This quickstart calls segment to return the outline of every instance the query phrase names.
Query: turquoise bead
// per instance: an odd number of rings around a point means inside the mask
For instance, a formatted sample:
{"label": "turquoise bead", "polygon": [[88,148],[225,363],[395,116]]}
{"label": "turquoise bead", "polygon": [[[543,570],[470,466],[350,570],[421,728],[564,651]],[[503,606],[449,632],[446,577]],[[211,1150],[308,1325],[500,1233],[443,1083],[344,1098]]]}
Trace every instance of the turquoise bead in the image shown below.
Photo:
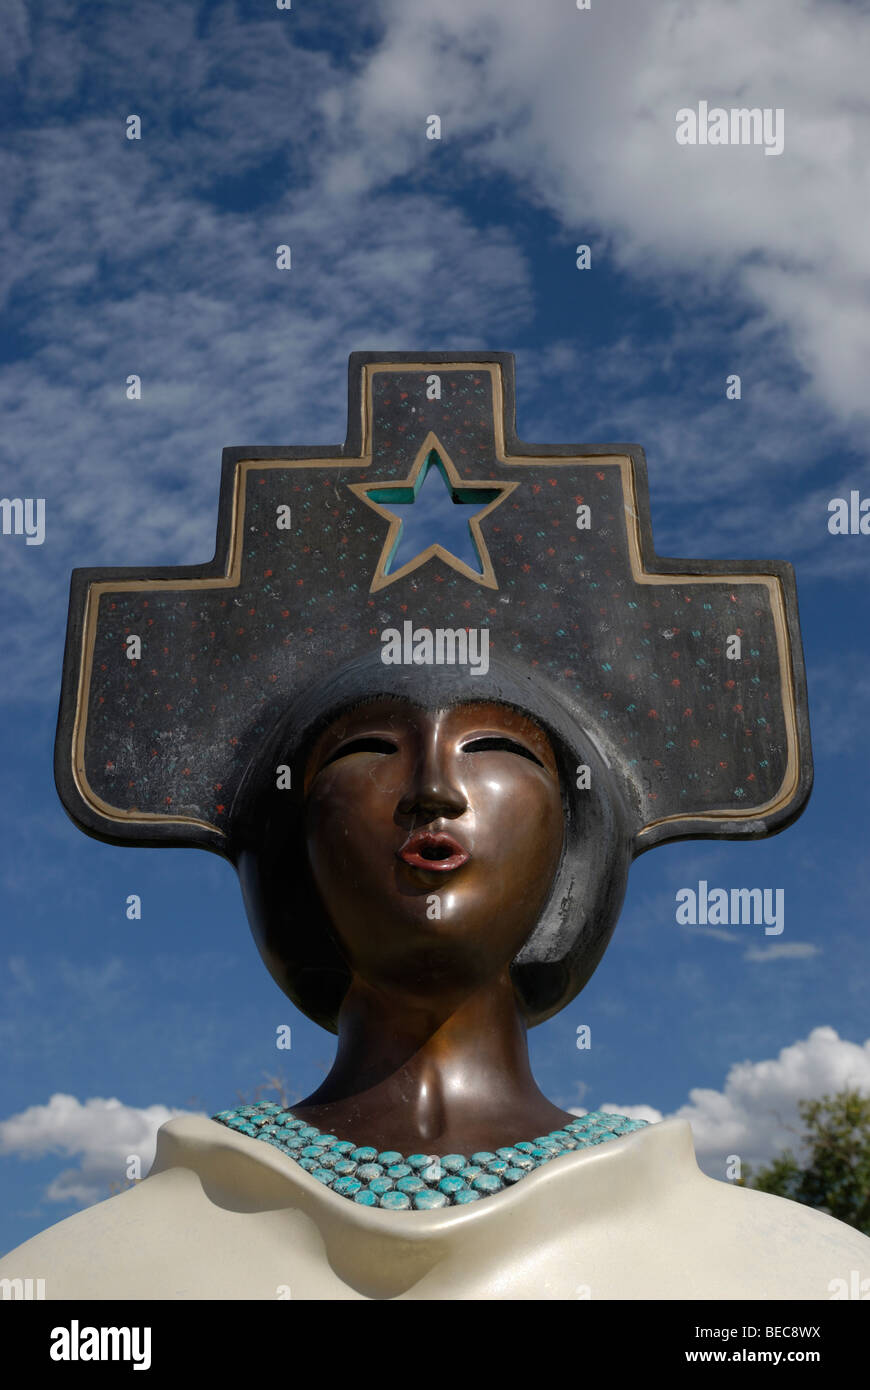
{"label": "turquoise bead", "polygon": [[370,1182],[374,1179],[382,1177],[384,1173],[384,1169],[380,1164],[373,1162],[367,1162],[359,1164],[356,1174],[360,1181],[366,1183]]}
{"label": "turquoise bead", "polygon": [[441,1208],[448,1205],[448,1198],[443,1192],[425,1188],[413,1195],[413,1208],[420,1210]]}
{"label": "turquoise bead", "polygon": [[383,1194],[378,1200],[381,1207],[390,1210],[405,1210],[411,1208],[411,1198],[405,1193],[395,1190]]}
{"label": "turquoise bead", "polygon": [[397,1151],[388,1151],[380,1152],[377,1157],[377,1162],[381,1164],[386,1169],[393,1165],[405,1162],[402,1154]]}
{"label": "turquoise bead", "polygon": [[349,1176],[340,1176],[336,1180],[333,1186],[333,1191],[345,1197],[352,1197],[363,1190],[362,1184],[353,1177]]}
{"label": "turquoise bead", "polygon": [[396,1183],[396,1187],[398,1191],[411,1195],[418,1193],[426,1188],[424,1183],[418,1176],[402,1175]]}
{"label": "turquoise bead", "polygon": [[414,1154],[405,1159],[399,1151],[356,1145],[298,1120],[291,1112],[269,1102],[220,1112],[212,1118],[236,1131],[271,1144],[338,1195],[361,1204],[395,1210],[425,1210],[464,1205],[512,1186],[527,1174],[569,1152],[585,1149],[644,1128],[647,1122],[605,1112],[590,1112],[547,1134],[490,1152],[479,1150],[469,1160],[460,1154],[436,1155]]}
{"label": "turquoise bead", "polygon": [[502,1181],[508,1184],[513,1184],[517,1182],[521,1179],[526,1176],[525,1170],[518,1167],[508,1167],[502,1175]]}
{"label": "turquoise bead", "polygon": [[501,1190],[503,1186],[501,1178],[493,1174],[487,1173],[482,1173],[472,1181],[472,1185],[474,1189],[483,1193],[493,1193]]}
{"label": "turquoise bead", "polygon": [[341,1160],[339,1155],[330,1150],[328,1150],[321,1155],[321,1167],[328,1169],[334,1169]]}
{"label": "turquoise bead", "polygon": [[445,1172],[455,1174],[460,1172],[468,1165],[468,1161],[465,1156],[458,1154],[448,1154],[438,1160]]}
{"label": "turquoise bead", "polygon": [[467,1189],[467,1184],[460,1176],[449,1176],[442,1179],[438,1186],[438,1190],[448,1196],[455,1196],[460,1192]]}

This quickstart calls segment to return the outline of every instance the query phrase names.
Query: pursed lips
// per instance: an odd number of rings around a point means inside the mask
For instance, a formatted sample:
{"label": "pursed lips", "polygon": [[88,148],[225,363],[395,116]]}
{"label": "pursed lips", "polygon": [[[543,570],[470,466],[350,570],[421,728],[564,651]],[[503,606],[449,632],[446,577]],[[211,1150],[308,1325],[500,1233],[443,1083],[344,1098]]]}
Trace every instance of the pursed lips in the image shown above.
{"label": "pursed lips", "polygon": [[468,851],[452,836],[444,832],[417,830],[410,835],[397,853],[398,857],[410,867],[436,873],[444,873],[452,871],[464,865],[471,857]]}

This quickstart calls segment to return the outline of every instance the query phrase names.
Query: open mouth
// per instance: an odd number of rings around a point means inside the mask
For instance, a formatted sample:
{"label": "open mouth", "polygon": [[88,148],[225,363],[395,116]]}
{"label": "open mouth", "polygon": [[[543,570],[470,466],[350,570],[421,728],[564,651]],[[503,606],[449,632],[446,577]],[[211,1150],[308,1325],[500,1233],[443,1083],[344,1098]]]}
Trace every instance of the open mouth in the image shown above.
{"label": "open mouth", "polygon": [[443,832],[419,831],[412,833],[398,852],[398,857],[405,863],[412,867],[437,872],[448,872],[460,867],[469,860],[470,854],[451,836]]}

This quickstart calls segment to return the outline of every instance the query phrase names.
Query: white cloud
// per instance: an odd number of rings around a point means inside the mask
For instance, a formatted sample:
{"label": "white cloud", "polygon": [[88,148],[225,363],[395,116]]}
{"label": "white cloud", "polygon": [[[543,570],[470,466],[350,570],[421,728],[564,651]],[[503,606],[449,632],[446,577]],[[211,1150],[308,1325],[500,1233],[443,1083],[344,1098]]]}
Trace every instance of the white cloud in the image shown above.
{"label": "white cloud", "polygon": [[[870,318],[866,311],[870,266],[870,244],[865,233],[870,195],[870,168],[864,156],[870,137],[863,49],[867,7],[831,0],[794,7],[793,1],[702,0],[688,8],[681,0],[626,0],[580,13],[558,0],[451,0],[434,7],[425,0],[382,0],[386,29],[382,43],[346,90],[341,129],[356,133],[371,156],[365,165],[370,187],[420,166],[424,158],[423,122],[430,111],[442,115],[445,144],[460,158],[512,178],[559,217],[572,240],[596,242],[617,264],[666,289],[676,274],[682,293],[711,288],[740,296],[764,324],[785,330],[790,349],[820,397],[839,418],[858,424],[869,415],[863,365],[870,351]],[[759,147],[680,147],[675,140],[675,111],[704,99],[725,106],[781,107],[785,113],[785,150],[768,158]],[[347,136],[333,166],[348,163]]]}
{"label": "white cloud", "polygon": [[808,1037],[782,1049],[777,1058],[757,1062],[745,1061],[731,1066],[721,1091],[704,1088],[690,1090],[690,1101],[673,1113],[691,1122],[699,1163],[711,1176],[724,1177],[726,1156],[735,1154],[754,1167],[766,1162],[787,1147],[797,1150],[802,1126],[797,1103],[851,1087],[870,1095],[870,1040],[861,1045],[840,1038],[835,1029],[826,1026],[814,1028]]}
{"label": "white cloud", "polygon": [[741,938],[737,933],[720,928],[695,926],[685,928],[685,933],[694,936],[704,936],[731,944],[739,944]]}
{"label": "white cloud", "polygon": [[80,1158],[77,1166],[64,1169],[49,1184],[44,1195],[46,1201],[87,1206],[112,1195],[112,1185],[125,1186],[128,1156],[139,1155],[143,1177],[147,1173],[154,1159],[157,1129],[169,1119],[188,1112],[158,1105],[142,1108],[128,1106],[116,1099],[91,1098],[83,1103],[72,1096],[56,1092],[45,1105],[33,1106],[0,1122],[0,1153],[27,1159],[40,1158],[48,1154],[61,1153]]}
{"label": "white cloud", "polygon": [[[531,307],[527,267],[507,228],[477,229],[461,211],[434,197],[413,193],[379,193],[351,211],[348,200],[286,195],[257,217],[224,212],[200,202],[188,183],[170,177],[159,183],[160,158],[146,146],[133,173],[115,150],[96,169],[75,125],[31,142],[37,186],[7,201],[5,235],[20,281],[39,287],[28,324],[33,354],[0,371],[0,412],[5,420],[0,459],[9,492],[46,498],[46,542],[39,548],[8,540],[0,551],[6,596],[4,698],[56,698],[69,572],[73,564],[126,564],[133,544],[140,563],[197,563],[212,555],[221,448],[232,443],[341,443],[345,433],[347,356],[354,349],[489,345],[512,331]],[[89,281],[87,314],[78,315],[79,287],[57,280],[69,262]],[[293,247],[294,269],[283,274],[275,268],[275,246],[286,242]],[[131,372],[142,377],[142,401],[127,401],[124,382]],[[111,131],[100,126],[99,139],[109,144]]]}
{"label": "white cloud", "polygon": [[764,946],[752,946],[745,951],[743,959],[752,962],[765,962],[780,959],[809,959],[821,953],[821,948],[813,943],[797,942],[775,943]]}
{"label": "white cloud", "polygon": [[[360,41],[350,15],[337,46],[312,36],[297,42],[280,15],[242,23],[229,3],[212,6],[206,23],[155,0],[145,20],[108,10],[75,26],[61,0],[48,0],[30,15],[14,6],[23,119],[2,150],[0,297],[21,327],[23,357],[0,370],[1,464],[8,492],[47,498],[46,545],[3,544],[5,698],[56,699],[69,570],[73,564],[195,563],[211,556],[221,447],[233,443],[339,442],[344,433],[346,356],[353,348],[510,346],[533,326],[535,305],[520,233],[462,208],[481,173],[511,180],[522,203],[546,206],[563,230],[540,256],[569,254],[584,239],[672,305],[676,297],[695,317],[648,340],[631,324],[605,353],[557,340],[518,361],[526,438],[552,437],[553,421],[580,422],[587,438],[640,438],[649,444],[660,553],[679,552],[679,512],[688,484],[701,535],[736,553],[767,544],[774,515],[779,554],[813,551],[815,573],[866,570],[865,551],[826,536],[826,499],[861,482],[847,471],[791,504],[788,490],[818,454],[819,400],[845,425],[869,408],[861,374],[866,357],[866,193],[864,72],[855,55],[856,7],[807,4],[796,21],[789,1],[651,5],[631,0],[579,13],[561,0],[382,1],[380,41]],[[696,97],[730,98],[786,108],[786,153],[769,159],[756,149],[680,149],[673,138],[674,110]],[[726,418],[691,364],[717,335],[730,349],[722,370],[744,369],[745,402]],[[656,372],[685,362],[685,390],[664,403]],[[127,142],[122,119],[131,105],[143,114],[143,141]],[[274,268],[274,247],[291,243],[295,268],[283,275]],[[720,302],[704,298],[711,287],[737,306],[724,338]],[[128,373],[142,375],[142,402],[123,397]],[[443,141],[426,141],[425,118],[443,116]],[[71,102],[61,123],[45,93]],[[782,372],[782,344],[791,345],[794,372]],[[77,107],[75,93],[94,90],[101,99]]]}
{"label": "white cloud", "polygon": [[[607,1103],[593,1108],[655,1123],[667,1117],[690,1121],[699,1166],[710,1176],[725,1179],[727,1159],[733,1154],[756,1170],[787,1148],[799,1154],[802,1125],[797,1102],[817,1098],[849,1088],[870,1095],[870,1038],[862,1046],[840,1038],[835,1029],[823,1025],[812,1030],[808,1037],[782,1049],[777,1059],[737,1063],[730,1068],[723,1089],[693,1088],[689,1102],[668,1115],[647,1104],[620,1105]],[[569,1112],[582,1117],[589,1111],[575,1106]]]}
{"label": "white cloud", "polygon": [[[663,1117],[662,1112],[655,1108],[645,1104],[624,1106],[611,1103],[607,1103],[596,1108],[601,1112],[609,1114],[618,1114],[632,1119],[643,1120],[649,1123],[658,1123]],[[579,1108],[571,1108],[570,1113],[580,1116],[587,1115],[589,1111]]]}

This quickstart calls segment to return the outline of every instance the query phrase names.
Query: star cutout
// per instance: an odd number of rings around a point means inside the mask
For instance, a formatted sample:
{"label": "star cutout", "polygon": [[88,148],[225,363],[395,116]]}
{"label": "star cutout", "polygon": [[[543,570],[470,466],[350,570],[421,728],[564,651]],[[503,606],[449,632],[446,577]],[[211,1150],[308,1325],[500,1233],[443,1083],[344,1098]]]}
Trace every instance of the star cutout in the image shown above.
{"label": "star cutout", "polygon": [[[516,482],[496,483],[489,480],[464,480],[435,434],[430,431],[420,448],[407,478],[401,481],[348,484],[349,489],[390,524],[370,589],[374,592],[406,576],[432,558],[439,558],[462,575],[485,587],[499,588],[480,523],[520,485]],[[432,468],[438,468],[453,501],[466,506],[478,505],[481,509],[467,519],[473,544],[482,565],[478,571],[439,544],[430,544],[393,573],[390,566],[398,548],[403,526],[402,519],[388,507],[409,505],[416,501],[427,475]]]}

